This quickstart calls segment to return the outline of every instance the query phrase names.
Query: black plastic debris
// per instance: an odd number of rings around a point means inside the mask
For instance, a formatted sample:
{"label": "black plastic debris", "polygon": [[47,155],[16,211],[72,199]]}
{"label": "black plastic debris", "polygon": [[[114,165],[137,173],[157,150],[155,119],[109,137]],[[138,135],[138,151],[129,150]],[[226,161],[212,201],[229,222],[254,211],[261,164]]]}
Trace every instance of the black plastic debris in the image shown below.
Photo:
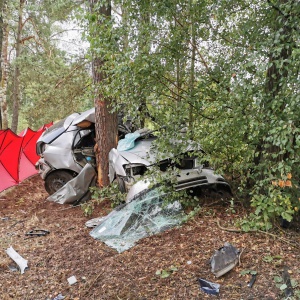
{"label": "black plastic debris", "polygon": [[50,231],[42,229],[36,229],[32,230],[26,233],[25,235],[31,237],[40,236],[44,236],[50,233]]}
{"label": "black plastic debris", "polygon": [[223,247],[217,250],[210,260],[211,264],[211,272],[217,277],[219,277],[223,275],[235,267],[239,260],[239,250],[230,244],[230,243],[226,242]]}
{"label": "black plastic debris", "polygon": [[256,278],[257,274],[252,274],[252,277],[250,281],[247,285],[249,288],[252,288],[256,280]]}
{"label": "black plastic debris", "polygon": [[286,283],[286,287],[284,291],[285,291],[285,297],[290,298],[288,297],[292,297],[294,293],[293,294],[293,289],[291,283],[290,276],[288,271],[288,267],[286,266],[284,266],[283,275],[282,274],[283,282],[285,285]]}
{"label": "black plastic debris", "polygon": [[220,284],[216,283],[213,283],[201,278],[198,279],[198,280],[200,284],[200,289],[204,292],[211,295],[217,295],[219,294]]}

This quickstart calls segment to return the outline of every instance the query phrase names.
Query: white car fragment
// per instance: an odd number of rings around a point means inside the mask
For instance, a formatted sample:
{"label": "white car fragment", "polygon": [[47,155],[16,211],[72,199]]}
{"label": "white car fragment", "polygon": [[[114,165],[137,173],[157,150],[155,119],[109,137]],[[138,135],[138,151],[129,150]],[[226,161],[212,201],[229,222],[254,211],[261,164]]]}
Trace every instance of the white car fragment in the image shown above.
{"label": "white car fragment", "polygon": [[26,268],[28,268],[28,264],[27,266],[28,261],[21,256],[14,250],[12,246],[9,246],[11,247],[7,249],[6,252],[11,259],[16,262],[20,269],[22,275],[24,273]]}

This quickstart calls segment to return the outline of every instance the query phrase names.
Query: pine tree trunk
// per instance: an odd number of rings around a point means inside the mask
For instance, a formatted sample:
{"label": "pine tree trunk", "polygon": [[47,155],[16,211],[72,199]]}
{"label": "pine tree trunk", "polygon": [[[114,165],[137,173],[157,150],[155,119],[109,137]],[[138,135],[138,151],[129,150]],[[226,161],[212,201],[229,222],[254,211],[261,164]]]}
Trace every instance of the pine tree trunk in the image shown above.
{"label": "pine tree trunk", "polygon": [[[105,99],[104,95],[97,89],[97,86],[99,86],[106,76],[101,67],[104,65],[104,59],[100,57],[95,57],[93,60],[93,79],[96,89],[95,102],[94,100],[95,106],[96,134],[97,149],[96,158],[97,156],[98,176],[98,183],[99,187],[103,187],[109,185],[109,179],[108,175],[109,169],[109,160],[108,162],[109,151],[117,145],[117,113],[111,113],[109,107],[110,103],[110,99]],[[90,3],[92,11],[93,12],[99,15],[103,15],[107,17],[111,17],[111,7],[109,2],[107,6],[102,6],[99,10],[95,9],[98,0],[90,0]]]}

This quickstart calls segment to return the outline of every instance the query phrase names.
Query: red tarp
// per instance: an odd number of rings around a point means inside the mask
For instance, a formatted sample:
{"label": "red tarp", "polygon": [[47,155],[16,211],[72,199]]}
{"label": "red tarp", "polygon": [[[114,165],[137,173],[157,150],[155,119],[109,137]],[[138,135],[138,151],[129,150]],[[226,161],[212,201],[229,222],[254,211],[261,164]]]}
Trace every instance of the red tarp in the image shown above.
{"label": "red tarp", "polygon": [[10,187],[18,184],[25,179],[37,173],[35,169],[35,163],[38,161],[39,157],[36,153],[36,142],[45,129],[53,124],[50,123],[40,128],[38,131],[34,131],[29,128],[22,131],[18,136],[9,129],[5,130],[0,130],[0,192]]}

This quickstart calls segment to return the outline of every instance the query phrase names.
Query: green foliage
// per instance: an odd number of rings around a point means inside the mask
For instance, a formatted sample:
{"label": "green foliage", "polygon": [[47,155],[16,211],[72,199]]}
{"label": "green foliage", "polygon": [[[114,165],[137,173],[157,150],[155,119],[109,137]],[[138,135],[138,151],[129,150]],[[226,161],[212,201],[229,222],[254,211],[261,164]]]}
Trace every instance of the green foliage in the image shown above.
{"label": "green foliage", "polygon": [[163,279],[168,277],[173,273],[179,270],[178,269],[176,266],[171,266],[171,267],[167,269],[157,270],[155,274],[156,275]]}
{"label": "green foliage", "polygon": [[251,275],[257,275],[257,271],[254,270],[250,270],[246,269],[248,270],[243,270],[239,273],[242,275],[250,274]]}
{"label": "green foliage", "polygon": [[84,58],[84,52],[80,53],[80,56],[70,49],[74,46],[69,44],[67,49],[62,49],[62,44],[67,45],[63,40],[72,29],[75,25],[75,20],[72,21],[72,25],[66,23],[70,21],[73,12],[78,9],[74,5],[73,1],[63,1],[59,0],[49,1],[26,1],[24,6],[22,18],[23,22],[21,37],[21,53],[17,60],[15,58],[15,36],[17,20],[18,1],[9,1],[8,10],[8,18],[10,32],[9,47],[10,54],[9,59],[10,75],[8,78],[8,89],[7,98],[9,111],[9,115],[12,115],[12,93],[14,82],[12,69],[17,65],[20,70],[20,77],[19,77],[21,93],[19,131],[29,126],[34,129],[40,128],[43,124],[58,120],[67,116],[75,111],[82,111],[93,106],[93,101],[88,88],[91,81],[87,68],[88,61]]}
{"label": "green foliage", "polygon": [[278,255],[273,256],[269,255],[265,255],[267,256],[264,256],[262,260],[267,263],[271,263],[276,266],[281,265],[282,263],[282,256]]}
{"label": "green foliage", "polygon": [[[295,176],[295,182],[299,177],[299,143],[297,139],[299,128],[299,110],[295,107],[299,89],[298,81],[299,53],[295,42],[299,36],[295,28],[295,20],[299,20],[299,9],[291,0],[280,4],[279,10],[270,3],[242,1],[221,1],[212,4],[208,1],[177,2],[163,1],[153,1],[150,7],[147,2],[124,1],[114,3],[123,12],[124,18],[119,22],[107,24],[103,28],[99,28],[91,21],[93,30],[101,33],[101,37],[91,39],[93,51],[105,57],[104,69],[109,77],[100,87],[106,97],[114,99],[115,109],[125,103],[129,115],[134,116],[138,124],[142,124],[145,117],[151,116],[154,123],[165,127],[161,144],[157,146],[164,153],[177,150],[168,142],[172,139],[180,139],[179,132],[184,125],[187,129],[187,137],[201,142],[206,152],[206,156],[219,173],[230,175],[239,187],[237,195],[252,195],[251,204],[255,209],[249,221],[244,221],[244,227],[270,229],[277,215],[290,220],[295,210],[299,205],[295,185],[288,192],[270,188],[271,180],[289,172]],[[293,14],[293,19],[285,17]],[[184,139],[181,145],[186,145]]]}
{"label": "green foliage", "polygon": [[117,184],[115,183],[114,183],[109,186],[101,188],[101,189],[97,187],[92,187],[90,188],[92,195],[92,199],[86,203],[82,204],[82,208],[85,215],[88,216],[92,214],[94,209],[96,205],[99,205],[104,201],[108,199],[111,201],[111,207],[115,207],[125,202],[126,196],[126,194],[120,192],[120,191]]}
{"label": "green foliage", "polygon": [[[291,286],[293,289],[293,296],[291,296],[285,299],[295,300],[300,299],[300,290],[298,289],[299,285],[297,281],[295,279],[291,278],[290,280],[291,284]],[[280,276],[276,276],[274,277],[274,281],[276,284],[277,288],[281,289],[279,290],[283,292],[288,288],[288,287],[286,283],[283,283],[283,278]]]}

